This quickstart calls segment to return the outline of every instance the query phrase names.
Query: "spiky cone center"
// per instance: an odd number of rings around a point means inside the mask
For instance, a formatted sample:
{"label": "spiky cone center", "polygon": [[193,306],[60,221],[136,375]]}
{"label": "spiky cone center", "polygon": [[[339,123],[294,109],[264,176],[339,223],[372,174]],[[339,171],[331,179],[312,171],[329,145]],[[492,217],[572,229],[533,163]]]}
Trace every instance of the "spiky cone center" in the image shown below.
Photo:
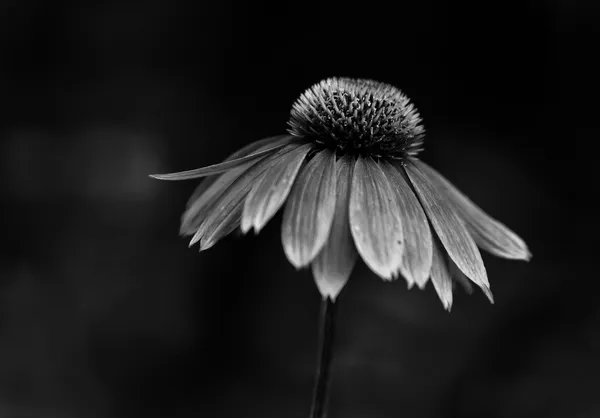
{"label": "spiky cone center", "polygon": [[305,91],[293,105],[288,123],[290,134],[304,138],[330,148],[341,154],[356,154],[381,158],[393,158],[400,159],[410,156],[415,156],[422,148],[424,132],[418,112],[408,98],[396,87],[372,80],[344,78],[329,78],[314,85]]}

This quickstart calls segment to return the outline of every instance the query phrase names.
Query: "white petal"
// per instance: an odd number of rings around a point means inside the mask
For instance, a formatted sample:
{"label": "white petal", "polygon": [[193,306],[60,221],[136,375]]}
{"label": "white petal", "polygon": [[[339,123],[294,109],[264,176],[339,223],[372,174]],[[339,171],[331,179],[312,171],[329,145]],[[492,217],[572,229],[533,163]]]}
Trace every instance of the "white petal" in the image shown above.
{"label": "white petal", "polygon": [[[197,190],[194,194],[198,196],[192,202],[191,198],[186,210],[182,216],[180,230],[181,235],[195,235],[208,214],[215,201],[219,199],[228,188],[234,182],[247,171],[261,160],[258,160],[233,169],[219,176],[215,181],[203,183],[199,185]],[[197,241],[193,241],[192,245]]]}
{"label": "white petal", "polygon": [[387,177],[396,195],[396,200],[398,204],[404,239],[404,249],[400,271],[411,286],[414,282],[423,290],[429,277],[432,262],[432,237],[427,218],[418,200],[406,179],[403,171],[399,171],[397,167],[389,163],[382,163],[381,166]]}
{"label": "white petal", "polygon": [[[234,181],[247,170],[266,156],[260,158],[246,163],[238,167],[232,169],[220,175],[203,178],[190,198],[187,203],[186,210],[182,216],[180,230],[180,235],[194,235],[207,215],[207,211],[211,206]],[[228,161],[246,156],[255,151],[263,151],[282,139],[282,135],[259,140],[247,145],[233,153],[224,160]]]}
{"label": "white petal", "polygon": [[256,160],[259,158],[272,153],[278,149],[297,140],[298,139],[291,136],[283,136],[282,138],[273,142],[259,150],[253,152],[248,155],[230,160],[217,164],[190,170],[181,172],[162,174],[158,174],[150,175],[150,177],[161,180],[186,180],[209,176],[225,172],[248,162]]}
{"label": "white petal", "polygon": [[210,207],[207,212],[207,216],[202,223],[192,240],[192,244],[201,238],[201,250],[206,249],[213,245],[220,237],[224,236],[223,232],[231,229],[232,223],[238,222],[242,212],[244,200],[255,183],[262,176],[273,163],[287,153],[298,147],[298,144],[291,144],[260,161],[249,169],[235,180]]}
{"label": "white petal", "polygon": [[[450,272],[453,282],[454,283],[458,283],[463,286],[464,290],[469,294],[473,293],[472,283],[469,279],[456,265],[452,260],[448,260],[448,269]],[[490,289],[483,287],[482,289],[484,293],[492,304],[494,303],[494,298],[492,293]]]}
{"label": "white petal", "polygon": [[312,264],[312,269],[315,281],[320,292],[323,297],[329,297],[334,301],[348,280],[357,259],[357,253],[352,238],[349,225],[349,216],[348,211],[354,161],[351,157],[345,156],[337,162],[337,177],[335,213],[327,242]]}
{"label": "white petal", "polygon": [[354,170],[349,208],[349,216],[351,232],[358,252],[368,267],[381,277],[385,279],[391,279],[396,277],[402,263],[403,243],[402,225],[399,220],[399,210],[394,193],[385,175],[377,163],[369,158],[358,157]]}
{"label": "white petal", "polygon": [[408,160],[405,169],[412,184],[417,192],[424,209],[433,227],[449,256],[463,273],[486,292],[489,292],[489,284],[486,271],[478,249],[463,223],[455,211],[454,206],[444,198],[430,178],[417,167],[412,160]]}
{"label": "white petal", "polygon": [[305,144],[278,159],[267,171],[260,182],[255,184],[245,201],[241,226],[243,232],[246,233],[249,229],[254,227],[256,233],[270,220],[283,204],[288,196],[300,168],[307,154],[314,147],[310,144]]}
{"label": "white petal", "polygon": [[[266,138],[253,142],[245,146],[231,154],[225,159],[222,161],[224,162],[244,157],[256,151],[263,151],[274,143],[282,139],[284,135],[277,136]],[[190,197],[188,201],[187,207],[191,206],[217,178],[221,176],[210,176],[202,179],[202,180],[194,192]],[[246,163],[245,166],[249,167],[254,163]]]}
{"label": "white petal", "polygon": [[524,241],[512,231],[502,224],[488,215],[455,187],[438,172],[424,163],[416,160],[415,164],[435,182],[455,206],[457,211],[475,242],[479,247],[491,253],[504,258],[515,259],[529,260],[531,255]]}
{"label": "white petal", "polygon": [[334,154],[328,150],[323,150],[315,155],[301,170],[292,190],[284,211],[284,215],[282,227],[282,241],[285,253],[289,261],[297,268],[305,266],[311,262],[323,247],[329,234],[335,209],[336,190],[335,171],[336,162]]}
{"label": "white petal", "polygon": [[436,238],[433,242],[432,264],[431,271],[431,280],[438,295],[443,304],[445,309],[450,310],[453,302],[452,287],[452,278],[445,259],[445,254],[441,245]]}

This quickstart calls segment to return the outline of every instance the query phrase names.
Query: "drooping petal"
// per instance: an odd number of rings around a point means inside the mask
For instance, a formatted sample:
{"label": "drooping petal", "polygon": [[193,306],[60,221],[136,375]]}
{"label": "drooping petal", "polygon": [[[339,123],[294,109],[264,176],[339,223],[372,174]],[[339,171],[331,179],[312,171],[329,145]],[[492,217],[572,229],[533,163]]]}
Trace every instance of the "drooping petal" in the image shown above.
{"label": "drooping petal", "polygon": [[150,175],[150,177],[161,180],[169,180],[173,181],[178,180],[186,180],[209,176],[222,173],[271,153],[282,147],[295,141],[298,139],[290,135],[286,135],[266,146],[261,150],[252,152],[245,156],[233,159],[217,164],[181,172],[164,174],[158,174]]}
{"label": "drooping petal", "polygon": [[354,168],[349,208],[349,217],[351,232],[358,252],[369,268],[384,279],[391,279],[396,277],[402,263],[403,249],[403,234],[398,205],[395,198],[395,194],[382,170],[376,162],[369,158],[358,157]]}
{"label": "drooping petal", "polygon": [[300,168],[307,154],[314,147],[310,144],[305,144],[278,159],[267,171],[260,181],[255,184],[245,201],[241,225],[241,229],[245,233],[253,227],[257,234],[279,209],[285,201],[288,196]]}
{"label": "drooping petal", "polygon": [[240,226],[242,215],[242,211],[243,207],[241,203],[233,209],[221,222],[219,226],[212,230],[211,234],[205,234],[202,238],[200,244],[200,252],[208,249],[215,245],[218,241],[232,232],[238,227]]}
{"label": "drooping petal", "polygon": [[[463,288],[469,295],[473,293],[473,283],[456,265],[452,260],[446,258],[448,268],[453,285],[457,283],[463,287]],[[490,291],[489,296],[486,292],[486,296],[493,302],[493,298],[490,298],[491,294]]]}
{"label": "drooping petal", "polygon": [[442,244],[438,242],[437,238],[433,240],[432,245],[433,250],[432,255],[431,280],[436,291],[446,310],[450,311],[453,302],[452,287],[452,278],[445,259],[445,253],[442,247]]}
{"label": "drooping petal", "polygon": [[434,181],[455,206],[457,211],[475,242],[479,247],[491,253],[504,258],[528,260],[532,257],[527,246],[523,240],[512,231],[502,224],[488,215],[455,187],[437,171],[424,163],[419,161],[415,161],[415,165],[430,178]]}
{"label": "drooping petal", "polygon": [[336,189],[335,173],[336,162],[334,153],[328,150],[323,150],[316,154],[301,170],[292,190],[284,211],[284,215],[282,227],[282,241],[285,253],[289,261],[297,268],[305,266],[311,262],[323,247],[329,235],[335,209]]}
{"label": "drooping petal", "polygon": [[399,207],[404,241],[404,249],[400,271],[410,285],[416,283],[423,290],[429,277],[432,264],[432,237],[427,218],[417,198],[408,183],[403,172],[399,171],[397,167],[391,163],[383,162],[381,166],[387,177],[396,195],[396,200]]}
{"label": "drooping petal", "polygon": [[356,261],[358,255],[352,239],[349,223],[349,201],[351,189],[354,160],[350,157],[346,156],[337,161],[337,178],[335,212],[329,236],[325,245],[312,264],[312,269],[315,281],[320,292],[323,297],[329,297],[334,301],[348,280]]}
{"label": "drooping petal", "polygon": [[182,216],[180,231],[180,235],[195,235],[200,226],[205,219],[215,201],[220,198],[229,186],[253,166],[263,160],[257,160],[235,168],[221,175],[215,181],[205,184],[209,186],[204,188],[204,184],[199,185],[197,189],[205,188],[200,193],[194,192],[199,195],[194,201],[190,201],[186,210]]}
{"label": "drooping petal", "polygon": [[[260,158],[246,163],[238,167],[232,169],[220,175],[203,178],[190,198],[187,203],[186,210],[182,216],[180,230],[180,235],[194,235],[206,216],[208,210],[213,202],[241,175],[248,169],[266,156]],[[262,151],[271,146],[276,142],[281,140],[281,135],[260,140],[247,145],[233,153],[224,160],[227,161],[246,156],[251,153],[257,151]]]}
{"label": "drooping petal", "polygon": [[405,168],[412,184],[417,192],[424,209],[433,227],[449,256],[463,273],[486,292],[490,290],[486,271],[478,249],[459,216],[456,213],[453,205],[447,201],[430,178],[421,171],[415,164],[412,159],[408,159]]}
{"label": "drooping petal", "polygon": [[290,152],[299,146],[298,144],[290,144],[279,150],[273,154],[261,160],[236,179],[211,205],[207,211],[207,215],[201,224],[193,238],[190,245],[202,239],[200,249],[203,250],[208,248],[216,242],[216,239],[223,236],[222,231],[230,230],[232,223],[239,221],[243,207],[244,200],[257,180],[263,175],[272,164],[284,155]]}
{"label": "drooping petal", "polygon": [[[266,138],[253,142],[230,154],[223,162],[225,162],[247,156],[253,152],[265,150],[268,147],[282,138],[282,135],[275,136]],[[190,197],[186,206],[189,207],[195,202],[197,198],[201,196],[215,180],[221,176],[210,176],[202,179],[194,192]],[[252,163],[246,163],[245,166],[251,167]]]}

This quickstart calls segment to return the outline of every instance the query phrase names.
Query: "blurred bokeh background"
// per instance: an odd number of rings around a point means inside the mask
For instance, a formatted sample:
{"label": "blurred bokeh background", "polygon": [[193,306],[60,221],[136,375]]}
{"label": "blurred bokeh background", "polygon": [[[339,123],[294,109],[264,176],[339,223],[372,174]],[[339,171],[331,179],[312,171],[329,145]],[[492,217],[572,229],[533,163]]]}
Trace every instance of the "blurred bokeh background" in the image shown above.
{"label": "blurred bokeh background", "polygon": [[359,264],[340,299],[338,339],[330,417],[351,418],[553,417],[587,418],[600,417],[600,306],[594,298],[590,230],[591,210],[576,205],[576,192],[581,175],[574,165],[577,140],[589,133],[574,91],[586,88],[573,44],[577,30],[595,34],[596,3],[531,0],[444,2],[433,0],[390,3],[253,2],[160,0],[78,1],[2,0],[0,7],[0,165],[2,250],[0,254],[0,418],[307,417],[315,364],[319,295],[308,271],[296,272],[285,259],[279,240],[279,216],[258,236],[232,235],[202,255],[178,235],[179,217],[196,183],[164,183],[148,179],[148,173],[182,170],[216,162],[249,141],[284,132],[290,105],[305,88],[329,75],[372,78],[399,86],[419,107],[428,133],[424,158],[491,214],[519,233],[535,255],[530,263],[507,261],[484,255],[497,304],[491,306],[479,291],[469,296],[458,288],[451,315],[444,311],[430,284],[425,291],[407,290],[403,281],[384,283]]}

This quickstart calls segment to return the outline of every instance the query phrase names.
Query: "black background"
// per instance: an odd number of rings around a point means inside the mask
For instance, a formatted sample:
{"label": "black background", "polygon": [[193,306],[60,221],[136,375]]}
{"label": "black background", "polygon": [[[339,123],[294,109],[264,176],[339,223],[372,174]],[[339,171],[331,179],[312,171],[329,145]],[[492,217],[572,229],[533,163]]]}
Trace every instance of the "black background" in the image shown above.
{"label": "black background", "polygon": [[247,3],[150,0],[146,2],[2,0],[0,8],[0,165],[2,251],[0,255],[0,417],[307,417],[314,371],[319,295],[308,271],[295,272],[281,251],[278,216],[259,236],[235,234],[201,255],[177,235],[179,218],[194,183],[165,183],[148,179],[148,173],[183,170],[214,163],[248,142],[284,132],[290,105],[303,90],[327,76],[374,78],[400,87],[418,106],[428,132],[423,157],[490,213],[525,238],[534,256],[530,263],[502,260],[483,254],[497,304],[491,306],[477,290],[471,297],[457,288],[452,314],[445,313],[430,284],[425,291],[407,290],[403,281],[383,283],[361,263],[340,298],[338,342],[330,417],[600,417],[599,304],[595,301],[586,246],[591,240],[580,229],[589,224],[593,211],[575,205],[580,174],[574,163],[578,139],[587,135],[586,102],[575,97],[588,88],[575,46],[577,30],[594,36],[596,15],[593,1],[585,8],[568,1],[441,2],[432,0],[388,3]]}

